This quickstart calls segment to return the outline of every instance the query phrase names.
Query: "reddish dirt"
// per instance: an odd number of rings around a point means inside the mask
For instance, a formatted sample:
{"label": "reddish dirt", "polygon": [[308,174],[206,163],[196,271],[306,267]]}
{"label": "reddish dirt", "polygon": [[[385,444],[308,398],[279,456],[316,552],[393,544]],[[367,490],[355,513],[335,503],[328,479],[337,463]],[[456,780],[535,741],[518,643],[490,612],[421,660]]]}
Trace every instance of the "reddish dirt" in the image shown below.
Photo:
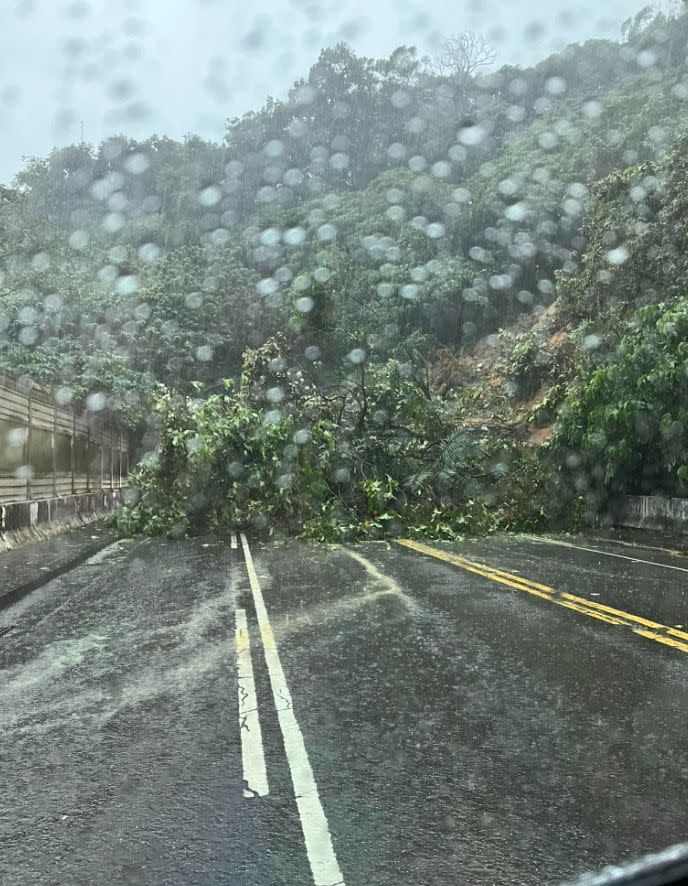
{"label": "reddish dirt", "polygon": [[[469,386],[479,386],[479,392],[461,421],[469,427],[494,426],[496,412],[498,416],[497,421],[502,426],[508,425],[516,432],[520,431],[531,444],[538,445],[550,438],[553,432],[553,426],[537,427],[528,420],[549,391],[546,385],[525,403],[511,401],[509,409],[507,396],[504,390],[504,379],[498,368],[512,344],[501,332],[490,334],[477,341],[471,350],[463,353],[446,348],[438,353],[432,372],[434,386],[442,395],[452,390],[458,392]],[[523,314],[505,331],[513,335],[535,332],[542,336],[543,345],[550,351],[567,351],[570,347],[570,328],[556,328],[556,302],[537,315]]]}
{"label": "reddish dirt", "polygon": [[528,438],[528,442],[535,444],[541,444],[548,440],[552,436],[554,429],[552,425],[551,425],[540,428],[537,428],[531,431]]}

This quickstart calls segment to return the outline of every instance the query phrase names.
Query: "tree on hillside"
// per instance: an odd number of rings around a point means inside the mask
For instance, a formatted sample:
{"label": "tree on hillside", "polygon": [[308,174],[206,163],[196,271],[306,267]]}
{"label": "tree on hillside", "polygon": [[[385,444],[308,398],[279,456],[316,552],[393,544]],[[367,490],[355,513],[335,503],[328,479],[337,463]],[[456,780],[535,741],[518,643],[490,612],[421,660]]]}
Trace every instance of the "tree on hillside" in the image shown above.
{"label": "tree on hillside", "polygon": [[452,36],[445,41],[434,61],[437,72],[442,76],[452,76],[463,77],[472,76],[479,68],[490,65],[495,61],[496,53],[483,35],[471,31],[467,31]]}
{"label": "tree on hillside", "polygon": [[312,66],[307,79],[296,84],[290,95],[290,101],[299,105],[299,118],[307,129],[312,147],[325,146],[327,152],[310,163],[311,173],[324,177],[329,184],[361,189],[387,165],[389,144],[403,142],[409,148],[406,124],[410,109],[421,97],[419,90],[419,64],[414,47],[399,46],[387,59],[376,60],[359,56],[345,43],[339,43],[322,51],[316,64]]}

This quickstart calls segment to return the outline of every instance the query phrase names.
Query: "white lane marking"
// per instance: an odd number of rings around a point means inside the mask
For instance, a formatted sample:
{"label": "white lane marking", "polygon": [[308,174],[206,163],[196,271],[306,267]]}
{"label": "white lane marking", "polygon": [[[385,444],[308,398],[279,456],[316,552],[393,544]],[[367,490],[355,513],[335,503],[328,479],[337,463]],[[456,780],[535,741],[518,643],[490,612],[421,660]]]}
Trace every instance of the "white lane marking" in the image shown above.
{"label": "white lane marking", "polygon": [[404,593],[402,589],[396,581],[383,573],[372,563],[356,551],[338,544],[333,544],[333,548],[341,551],[361,565],[374,583],[381,587],[380,591],[367,593],[364,597],[340,599],[327,605],[332,609],[345,605],[356,598],[360,602],[376,598],[380,596],[391,595],[397,596],[413,613],[418,614],[423,611],[418,604]]}
{"label": "white lane marking", "polygon": [[373,579],[384,587],[388,593],[403,595],[401,588],[396,581],[382,573],[377,567],[364,557],[354,550],[346,548],[338,544],[332,547],[343,552],[348,556],[358,562]]}
{"label": "white lane marking", "polygon": [[250,647],[250,640],[246,615],[244,609],[236,609],[235,614],[236,624],[235,635],[236,658],[238,682],[239,714],[244,784],[244,797],[266,796],[269,792],[264,752]]}
{"label": "white lane marking", "polygon": [[241,533],[240,537],[263,645],[266,663],[292,781],[308,858],[315,886],[344,886],[344,879],[335,854],[327,820],[320,800],[317,786],[305,746],[304,739],[293,709],[292,699],[282,666],[257,575],[245,534]]}
{"label": "white lane marking", "polygon": [[656,567],[669,569],[677,571],[688,572],[688,568],[680,567],[632,557],[625,555],[587,547],[566,542],[542,537],[528,535],[524,535],[524,537],[530,540],[547,544],[556,545],[599,554],[606,556],[624,559],[635,563],[639,563]]}
{"label": "white lane marking", "polygon": [[688,552],[665,547],[649,545],[612,538],[605,539],[593,539],[594,542],[598,541],[601,543],[609,543],[635,549],[658,551],[674,558],[687,558]]}
{"label": "white lane marking", "polygon": [[233,531],[230,535],[230,548],[233,549],[237,549],[238,547],[237,539],[236,535]]}

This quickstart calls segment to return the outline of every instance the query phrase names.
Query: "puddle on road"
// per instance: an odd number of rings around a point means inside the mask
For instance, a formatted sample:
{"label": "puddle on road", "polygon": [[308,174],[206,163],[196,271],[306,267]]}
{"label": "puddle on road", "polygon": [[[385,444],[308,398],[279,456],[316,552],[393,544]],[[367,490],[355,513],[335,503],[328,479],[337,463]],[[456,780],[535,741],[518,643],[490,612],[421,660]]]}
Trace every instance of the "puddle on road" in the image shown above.
{"label": "puddle on road", "polygon": [[[365,570],[361,591],[310,605],[299,609],[296,614],[290,613],[270,616],[275,629],[280,636],[287,636],[307,626],[320,627],[324,624],[340,617],[346,610],[354,611],[381,599],[387,598],[396,599],[407,612],[417,617],[423,615],[423,609],[416,601],[406,594],[396,580],[380,571],[375,565],[356,551],[339,545],[331,545],[330,550],[345,554],[359,564]],[[267,579],[264,584],[270,584]]]}
{"label": "puddle on road", "polygon": [[102,702],[102,693],[88,689],[84,691],[77,680],[67,673],[103,652],[109,638],[101,634],[88,634],[79,638],[56,641],[42,649],[37,656],[0,673],[0,735],[4,736],[31,731],[43,732],[62,725],[67,718],[72,725],[75,718],[88,717],[93,704]]}
{"label": "puddle on road", "polygon": [[97,740],[97,732],[125,710],[131,710],[163,696],[188,697],[201,682],[208,682],[209,675],[221,673],[229,654],[227,625],[231,608],[230,594],[224,592],[201,602],[191,610],[178,614],[185,619],[177,624],[132,632],[126,622],[105,622],[95,631],[81,637],[56,640],[43,647],[31,658],[0,673],[0,735],[10,739],[69,727],[70,731],[88,728]]}
{"label": "puddle on road", "polygon": [[207,682],[212,675],[221,673],[228,660],[229,644],[225,641],[205,646],[166,669],[152,667],[139,674],[136,678],[122,685],[118,693],[113,706],[102,712],[101,726],[104,726],[126,711],[149,704],[152,701],[165,697],[186,698],[200,685]]}
{"label": "puddle on road", "polygon": [[65,671],[82,663],[89,653],[102,650],[108,638],[99,634],[89,634],[80,638],[55,641],[41,650],[37,656],[26,663],[18,665],[3,672],[0,678],[0,685],[6,700],[7,696],[20,695],[38,687],[43,688],[60,679]]}
{"label": "puddle on road", "polygon": [[84,566],[95,566],[100,565],[111,556],[120,551],[122,546],[120,540],[102,549],[84,561]]}

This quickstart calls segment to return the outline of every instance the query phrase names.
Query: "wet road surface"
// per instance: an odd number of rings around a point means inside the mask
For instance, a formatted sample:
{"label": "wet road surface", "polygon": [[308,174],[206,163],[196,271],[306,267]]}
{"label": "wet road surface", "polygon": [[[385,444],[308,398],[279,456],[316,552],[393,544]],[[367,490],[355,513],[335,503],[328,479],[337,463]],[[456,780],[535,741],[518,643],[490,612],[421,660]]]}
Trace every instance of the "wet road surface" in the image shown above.
{"label": "wet road surface", "polygon": [[250,543],[249,551],[212,540],[119,542],[0,614],[1,623],[16,626],[0,639],[0,882],[9,886],[40,884],[235,884],[261,886],[284,884],[554,884],[592,868],[663,848],[688,837],[688,559],[655,548],[587,536],[558,542],[524,537],[502,537],[413,546],[379,543],[342,547]]}

